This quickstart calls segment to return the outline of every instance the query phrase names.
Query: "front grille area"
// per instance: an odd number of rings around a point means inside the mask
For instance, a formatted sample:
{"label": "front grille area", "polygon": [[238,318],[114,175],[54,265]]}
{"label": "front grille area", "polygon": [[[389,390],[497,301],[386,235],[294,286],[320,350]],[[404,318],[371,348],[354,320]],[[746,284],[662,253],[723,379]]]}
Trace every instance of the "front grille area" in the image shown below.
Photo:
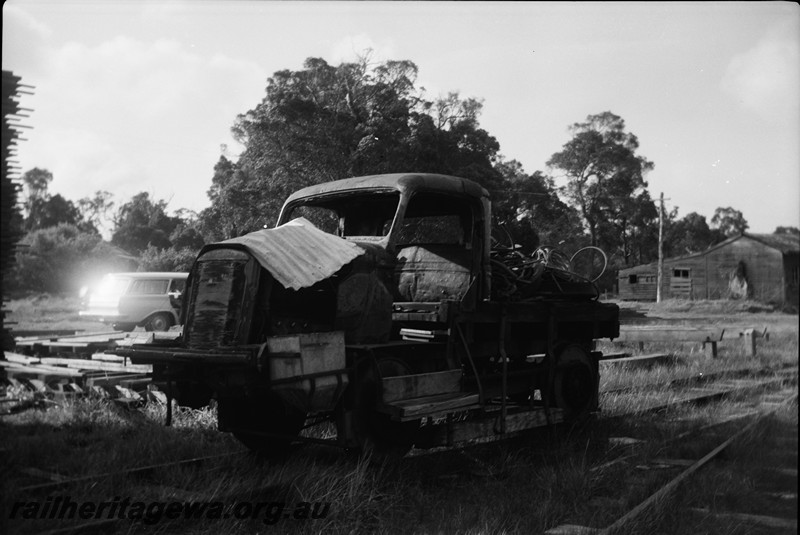
{"label": "front grille area", "polygon": [[194,268],[191,287],[191,295],[185,330],[186,345],[191,348],[206,349],[229,346],[242,342],[237,338],[247,333],[241,334],[243,307],[245,300],[247,255],[239,253],[246,258],[231,258],[217,259],[210,255],[205,255],[199,259]]}

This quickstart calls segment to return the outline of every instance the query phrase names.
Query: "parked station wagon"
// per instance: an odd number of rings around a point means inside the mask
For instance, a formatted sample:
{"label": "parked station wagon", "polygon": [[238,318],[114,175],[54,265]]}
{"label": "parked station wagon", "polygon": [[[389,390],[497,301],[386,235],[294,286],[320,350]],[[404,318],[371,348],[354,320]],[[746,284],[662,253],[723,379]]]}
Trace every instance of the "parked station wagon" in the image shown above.
{"label": "parked station wagon", "polygon": [[166,272],[132,272],[130,273],[112,273],[105,276],[97,287],[91,290],[85,309],[79,312],[81,317],[97,320],[110,325],[115,329],[128,331],[140,325],[149,331],[164,331],[179,323],[181,300],[188,273]]}

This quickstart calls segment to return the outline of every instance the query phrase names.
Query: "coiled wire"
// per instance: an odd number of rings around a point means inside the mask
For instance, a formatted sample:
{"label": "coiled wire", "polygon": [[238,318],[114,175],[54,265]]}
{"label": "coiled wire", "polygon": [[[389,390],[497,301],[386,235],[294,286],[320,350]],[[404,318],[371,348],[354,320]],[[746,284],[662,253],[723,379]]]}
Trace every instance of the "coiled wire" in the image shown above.
{"label": "coiled wire", "polygon": [[[490,254],[492,269],[492,293],[495,300],[521,302],[553,297],[555,287],[555,296],[570,297],[582,294],[575,292],[576,284],[590,284],[596,301],[601,294],[595,283],[605,271],[607,264],[607,257],[602,250],[594,246],[584,247],[570,257],[560,250],[550,246],[539,247],[529,256],[522,253],[513,246],[506,247],[495,245]],[[591,279],[576,273],[573,268],[573,260],[581,253],[588,250],[598,250],[603,257],[603,267],[599,275]]]}

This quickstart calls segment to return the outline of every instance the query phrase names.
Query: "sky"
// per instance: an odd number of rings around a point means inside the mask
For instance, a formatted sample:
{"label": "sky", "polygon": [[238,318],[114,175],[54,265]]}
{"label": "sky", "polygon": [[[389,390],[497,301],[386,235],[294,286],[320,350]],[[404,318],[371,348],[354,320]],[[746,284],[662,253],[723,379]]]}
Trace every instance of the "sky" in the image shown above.
{"label": "sky", "polygon": [[740,209],[754,233],[770,233],[778,226],[800,226],[800,7],[794,2],[541,2],[191,1],[8,0],[3,6],[2,66],[33,87],[33,95],[23,95],[20,105],[32,109],[17,160],[23,172],[38,166],[55,175],[49,190],[74,201],[100,190],[110,191],[119,206],[141,191],[168,202],[168,210],[207,208],[213,168],[222,153],[234,159],[240,149],[229,133],[236,116],[255,107],[265,95],[268,77],[281,69],[300,70],[306,57],[320,57],[334,65],[352,60],[369,49],[374,60],[412,60],[419,68],[418,84],[431,99],[453,92],[483,100],[480,125],[498,140],[502,157],[519,161],[527,173],[548,172],[546,161],[570,139],[569,126],[608,110],[624,119],[627,131],[639,137],[639,154],[656,164],[646,178],[652,198],[665,194],[667,210],[678,209],[678,218],[695,211],[710,220],[718,206]]}

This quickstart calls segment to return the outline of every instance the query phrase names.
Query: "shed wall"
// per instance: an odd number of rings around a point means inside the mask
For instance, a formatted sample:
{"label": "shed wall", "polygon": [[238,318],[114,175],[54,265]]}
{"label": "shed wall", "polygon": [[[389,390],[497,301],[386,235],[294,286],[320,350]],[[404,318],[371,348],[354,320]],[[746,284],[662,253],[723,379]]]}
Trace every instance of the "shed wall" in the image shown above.
{"label": "shed wall", "polygon": [[718,249],[709,251],[705,256],[708,265],[709,279],[707,294],[707,298],[712,299],[724,298],[730,296],[728,287],[731,273],[735,272],[739,261],[743,261],[746,272],[746,276],[750,289],[749,297],[765,302],[783,302],[785,295],[783,257],[782,253],[759,242],[745,237]]}

